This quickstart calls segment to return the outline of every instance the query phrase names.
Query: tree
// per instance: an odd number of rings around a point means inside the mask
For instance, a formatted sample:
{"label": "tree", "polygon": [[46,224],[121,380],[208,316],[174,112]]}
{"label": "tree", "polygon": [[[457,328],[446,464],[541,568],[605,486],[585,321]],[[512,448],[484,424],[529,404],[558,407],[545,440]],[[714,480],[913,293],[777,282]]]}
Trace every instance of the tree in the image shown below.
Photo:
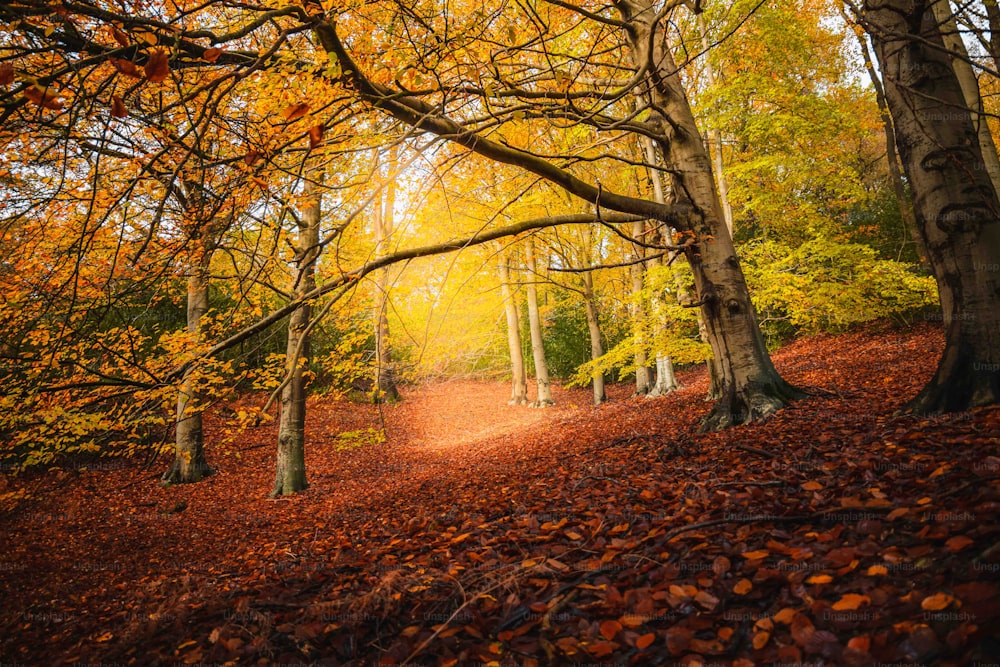
{"label": "tree", "polygon": [[892,114],[900,156],[913,191],[916,221],[938,284],[946,333],[946,346],[934,377],[908,405],[909,410],[922,413],[955,411],[1000,402],[1000,224],[1000,204],[981,149],[980,137],[943,39],[933,0],[867,0],[860,9],[860,19],[871,37],[884,78],[887,101]]}
{"label": "tree", "polygon": [[536,284],[538,273],[535,258],[534,238],[529,238],[524,246],[525,262],[527,274],[527,281],[526,288],[530,338],[535,370],[537,390],[536,400],[531,403],[532,407],[545,407],[554,403],[551,391],[548,369],[545,354],[538,303],[537,288]]}
{"label": "tree", "polygon": [[512,390],[509,405],[528,405],[527,392],[527,385],[520,333],[519,308],[515,290],[512,289],[509,265],[509,259],[503,252],[499,252],[497,256],[499,269],[499,276],[504,304],[511,372]]}
{"label": "tree", "polygon": [[[285,371],[286,377],[281,393],[281,406],[276,463],[276,478],[270,497],[293,494],[307,488],[305,457],[306,395],[306,377],[310,355],[310,347],[312,307],[310,301],[304,301],[289,316]],[[298,229],[295,242],[293,263],[295,267],[290,292],[293,299],[300,299],[316,288],[315,271],[321,253],[320,232],[322,198],[316,183],[306,179],[302,191],[303,208],[296,221]]]}
{"label": "tree", "polygon": [[[374,392],[374,401],[379,402],[385,401],[394,402],[400,400],[400,395],[396,384],[390,340],[388,316],[388,268],[377,272],[374,281],[374,294],[373,314],[375,337],[375,352],[376,378]],[[375,238],[375,258],[378,259],[386,255],[390,238],[393,232],[396,195],[396,182],[398,167],[398,146],[390,147],[385,179],[384,195],[375,200],[373,222]],[[377,168],[380,174],[383,169],[379,165]]]}
{"label": "tree", "polygon": [[[683,251],[694,271],[699,305],[705,314],[708,336],[721,372],[721,397],[703,425],[710,430],[763,418],[803,394],[780,379],[767,353],[736,254],[722,215],[709,160],[680,79],[680,71],[661,37],[664,17],[677,6],[671,3],[660,11],[649,1],[614,3],[620,19],[597,15],[564,2],[559,5],[600,24],[620,30],[637,66],[625,88],[627,94],[640,85],[648,89],[650,103],[647,121],[626,120],[624,126],[654,138],[663,150],[679,199],[672,207],[609,192],[585,182],[550,161],[507,143],[494,142],[475,131],[475,122],[467,126],[444,114],[439,106],[371,79],[354,59],[332,22],[318,22],[315,32],[324,48],[335,57],[356,90],[372,105],[417,128],[445,137],[486,157],[519,166],[553,182],[572,194],[600,207],[652,217],[691,232],[690,242]],[[501,77],[498,83],[505,89],[491,97],[492,85],[478,90],[502,108],[512,96],[528,102],[566,99],[570,103],[538,112],[543,117],[560,117],[607,126],[613,121],[600,115],[582,111],[574,105],[585,99],[614,99],[614,95],[596,91],[568,94],[574,78],[546,67],[558,87],[553,93],[520,89]],[[476,93],[476,88],[459,87],[454,91]],[[508,112],[523,116],[524,109]],[[493,123],[498,111],[486,119]],[[426,33],[427,25],[415,29]]]}

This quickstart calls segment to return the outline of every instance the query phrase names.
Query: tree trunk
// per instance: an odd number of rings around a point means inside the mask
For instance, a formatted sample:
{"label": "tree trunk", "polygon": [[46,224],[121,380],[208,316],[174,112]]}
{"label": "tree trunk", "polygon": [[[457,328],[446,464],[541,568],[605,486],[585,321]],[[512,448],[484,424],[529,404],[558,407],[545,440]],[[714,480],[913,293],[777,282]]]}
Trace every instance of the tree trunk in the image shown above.
{"label": "tree trunk", "polygon": [[[649,399],[671,393],[679,388],[678,384],[674,375],[672,362],[668,356],[658,352],[656,356],[656,380],[650,391],[646,395]],[[666,203],[667,198],[660,173],[651,166],[659,163],[656,149],[651,139],[643,136],[642,141],[648,167],[649,175],[653,185],[653,192],[655,200],[660,203]],[[666,325],[661,316],[662,299],[658,294],[654,293],[651,298],[650,303],[652,314],[659,326],[665,327]],[[678,299],[682,291],[687,295],[675,272],[671,271],[675,278],[679,290]],[[665,261],[661,258],[653,261],[655,266],[663,266]],[[658,241],[662,241],[662,235],[657,232],[656,237]]]}
{"label": "tree trunk", "polygon": [[917,413],[959,411],[1000,401],[1000,205],[984,161],[978,135],[960,83],[946,52],[932,3],[909,0],[867,0],[862,19],[871,36],[884,78],[888,104],[893,117],[900,155],[913,191],[916,219],[938,284],[946,333],[946,347],[933,379],[906,407]]}
{"label": "tree trunk", "polygon": [[[918,254],[926,258],[926,251],[923,247],[921,238],[916,226],[915,217],[912,203],[906,191],[896,148],[895,133],[882,82],[871,58],[866,37],[861,27],[852,21],[841,5],[841,13],[845,21],[855,32],[864,63],[875,93],[885,137],[888,168],[899,211],[904,228],[904,233],[916,246]],[[904,248],[900,247],[900,257]]]}
{"label": "tree trunk", "polygon": [[[638,262],[631,266],[631,281],[632,301],[629,307],[636,346],[635,358],[635,376],[636,384],[635,395],[644,395],[649,392],[652,384],[649,371],[645,336],[646,314],[642,297],[642,293],[644,286],[644,263]],[[637,239],[642,238],[645,228],[645,221],[637,221],[632,223],[632,236]],[[640,260],[645,254],[643,246],[634,245],[635,259]]]}
{"label": "tree trunk", "polygon": [[[287,382],[282,390],[275,481],[270,497],[293,494],[307,488],[305,457],[306,375],[310,354],[310,334],[308,330],[312,313],[311,303],[306,302],[290,314],[286,352],[286,369]],[[294,300],[316,288],[315,271],[320,253],[319,236],[321,212],[320,195],[311,181],[306,181],[302,192],[306,203],[300,215],[295,248],[295,269],[291,293]]]}
{"label": "tree trunk", "polygon": [[[715,128],[709,131],[709,139],[712,146],[713,158],[719,198],[722,207],[723,219],[731,236],[734,228],[732,209],[728,197],[728,183],[725,176],[722,135],[719,129]],[[703,16],[698,13],[697,22],[705,55],[705,71],[706,81],[709,87],[714,87],[716,83],[716,78],[709,54],[712,45],[709,39]]]}
{"label": "tree trunk", "polygon": [[986,170],[996,192],[1000,192],[1000,160],[984,111],[978,79],[970,62],[968,53],[960,32],[949,0],[939,0],[932,5],[935,17],[938,23],[944,45],[951,54],[950,61],[960,86],[971,120],[976,131]]}
{"label": "tree trunk", "polygon": [[520,332],[520,326],[517,303],[510,286],[509,260],[501,254],[498,254],[499,273],[504,304],[507,328],[507,338],[511,363],[512,391],[509,405],[524,405],[528,403],[527,394],[527,385]]}
{"label": "tree trunk", "polygon": [[661,137],[659,143],[671,172],[675,197],[691,206],[690,226],[694,236],[684,252],[691,266],[714,357],[720,371],[720,397],[701,427],[707,431],[762,419],[803,395],[778,375],[767,352],[735,249],[721,212],[710,160],[693,116],[674,60],[661,35],[654,35],[657,12],[652,0],[620,0],[614,4],[629,25],[628,37],[636,62],[649,64],[649,85],[653,111],[649,123]]}
{"label": "tree trunk", "polygon": [[551,391],[543,342],[535,282],[537,278],[537,272],[534,254],[534,240],[530,238],[525,246],[525,256],[527,269],[529,273],[529,280],[527,284],[527,294],[529,321],[529,326],[538,392],[536,400],[531,406],[535,407],[543,407],[554,404]]}
{"label": "tree trunk", "polygon": [[676,379],[671,358],[667,355],[658,352],[656,359],[656,367],[657,375],[656,384],[653,389],[646,397],[651,398],[666,395],[675,391],[679,388],[679,384]]}
{"label": "tree trunk", "polygon": [[[178,392],[175,434],[175,457],[173,463],[161,478],[162,484],[191,483],[198,482],[213,473],[205,458],[202,413],[202,397],[198,391],[194,368],[190,367],[184,372]],[[201,338],[202,319],[208,310],[209,267],[213,250],[205,249],[202,257],[192,268],[187,281],[187,329],[191,337],[191,346],[197,345]]]}
{"label": "tree trunk", "polygon": [[[375,273],[374,317],[376,377],[376,382],[374,398],[375,402],[395,402],[401,399],[396,383],[389,336],[388,313],[388,290],[389,268],[384,268]],[[397,149],[394,145],[390,150],[384,206],[381,197],[377,203],[374,219],[375,243],[375,258],[379,259],[387,254],[389,239],[393,231],[394,223],[395,191],[395,171],[398,165]]]}
{"label": "tree trunk", "polygon": [[[585,272],[584,277],[584,286],[583,293],[591,347],[591,359],[596,360],[604,354],[601,338],[601,333],[599,325],[599,319],[593,287],[593,278],[591,272]],[[592,376],[593,398],[595,405],[599,405],[606,400],[604,374],[599,371],[595,371]]]}

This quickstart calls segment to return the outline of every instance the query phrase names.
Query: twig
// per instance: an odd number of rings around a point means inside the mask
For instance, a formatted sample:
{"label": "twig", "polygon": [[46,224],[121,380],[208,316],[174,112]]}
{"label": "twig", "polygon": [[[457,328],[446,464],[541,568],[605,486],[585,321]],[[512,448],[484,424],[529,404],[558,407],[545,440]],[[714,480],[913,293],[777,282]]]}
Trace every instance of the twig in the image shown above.
{"label": "twig", "polygon": [[732,446],[740,450],[774,459],[781,458],[781,455],[748,445],[746,445],[737,443]]}

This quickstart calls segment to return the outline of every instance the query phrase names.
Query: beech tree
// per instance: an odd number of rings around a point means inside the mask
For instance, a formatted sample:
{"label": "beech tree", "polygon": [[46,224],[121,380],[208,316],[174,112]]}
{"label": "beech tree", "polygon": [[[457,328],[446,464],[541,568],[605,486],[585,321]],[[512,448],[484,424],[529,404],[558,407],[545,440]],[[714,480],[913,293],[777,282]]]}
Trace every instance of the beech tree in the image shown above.
{"label": "beech tree", "polygon": [[946,345],[934,377],[907,408],[920,413],[959,411],[1000,401],[1000,204],[982,148],[981,139],[968,99],[951,60],[962,55],[947,49],[934,0],[870,0],[858,8],[860,19],[871,37],[884,79],[887,102],[893,119],[900,157],[913,191],[916,222],[937,281],[946,332]]}

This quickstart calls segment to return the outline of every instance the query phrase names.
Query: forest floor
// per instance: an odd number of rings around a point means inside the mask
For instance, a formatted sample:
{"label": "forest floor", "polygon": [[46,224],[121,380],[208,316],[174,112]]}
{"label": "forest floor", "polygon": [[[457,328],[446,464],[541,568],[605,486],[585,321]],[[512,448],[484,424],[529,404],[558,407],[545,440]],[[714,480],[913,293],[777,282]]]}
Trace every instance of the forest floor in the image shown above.
{"label": "forest floor", "polygon": [[[402,403],[381,408],[321,398],[309,401],[308,458],[310,489],[293,497],[271,500],[275,426],[227,434],[221,409],[208,417],[209,459],[219,472],[200,484],[162,489],[154,473],[167,464],[106,460],[88,468],[0,478],[0,491],[23,490],[27,495],[0,515],[0,664],[72,664],[569,665],[748,665],[997,664],[1000,654],[1000,407],[925,419],[893,414],[932,374],[943,342],[939,328],[923,323],[909,331],[860,332],[798,340],[773,355],[780,373],[812,394],[763,423],[710,434],[696,432],[709,407],[703,370],[681,373],[684,389],[659,399],[631,398],[628,386],[611,387],[611,402],[595,409],[588,389],[556,392],[555,408],[507,407],[508,385],[456,380],[408,390]],[[386,440],[371,437],[385,426]]]}

